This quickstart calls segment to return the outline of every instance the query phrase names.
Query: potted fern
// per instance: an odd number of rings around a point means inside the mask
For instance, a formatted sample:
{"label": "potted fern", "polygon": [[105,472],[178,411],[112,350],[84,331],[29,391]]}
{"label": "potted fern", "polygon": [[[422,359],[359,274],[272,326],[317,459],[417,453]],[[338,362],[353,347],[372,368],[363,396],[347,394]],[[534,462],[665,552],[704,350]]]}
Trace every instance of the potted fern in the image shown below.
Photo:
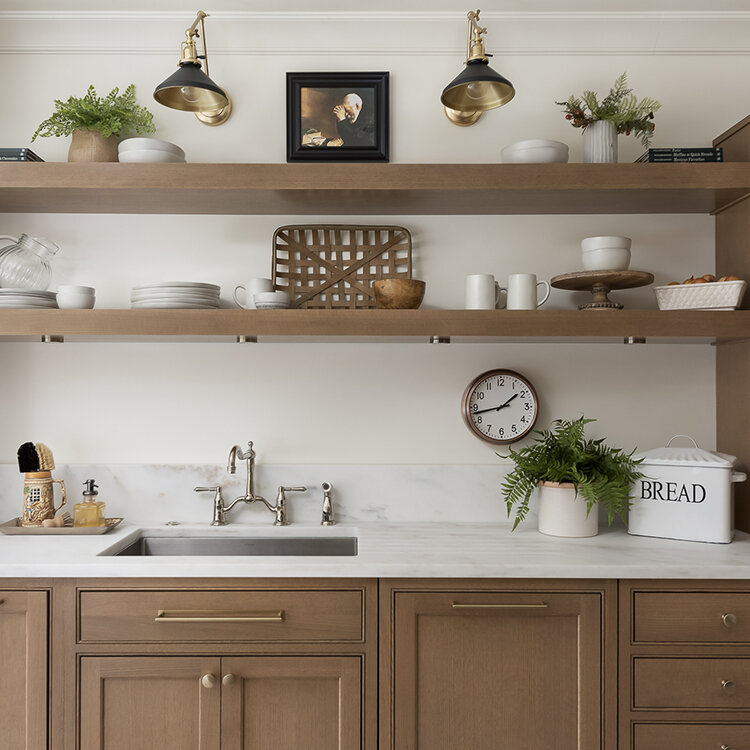
{"label": "potted fern", "polygon": [[125,134],[155,132],[152,115],[145,107],[136,104],[134,84],[130,84],[122,95],[116,87],[104,97],[99,97],[93,85],[89,87],[84,97],[69,97],[66,101],[55,100],[55,112],[40,124],[31,140],[34,141],[37,137],[64,136],[73,135],[67,161],[118,161],[117,143],[119,137]]}
{"label": "potted fern", "polygon": [[564,102],[554,102],[564,108],[565,116],[575,128],[583,128],[584,142],[584,163],[617,162],[617,134],[636,135],[647,148],[655,130],[654,114],[661,106],[659,102],[651,98],[644,98],[639,101],[627,84],[627,74],[623,73],[615,82],[609,92],[600,102],[595,92],[587,90],[579,97],[572,95]]}
{"label": "potted fern", "polygon": [[598,513],[596,507],[600,503],[607,512],[609,525],[619,515],[626,524],[632,485],[644,475],[638,470],[639,460],[633,459],[633,454],[606,445],[603,439],[586,439],[584,433],[586,424],[596,421],[582,416],[575,420],[554,420],[551,430],[537,431],[538,436],[532,444],[515,451],[511,447],[510,456],[515,465],[504,481],[502,491],[509,518],[515,507],[514,530],[528,514],[531,495],[538,488],[539,494],[538,531],[553,536],[579,537],[592,536],[598,534]]}

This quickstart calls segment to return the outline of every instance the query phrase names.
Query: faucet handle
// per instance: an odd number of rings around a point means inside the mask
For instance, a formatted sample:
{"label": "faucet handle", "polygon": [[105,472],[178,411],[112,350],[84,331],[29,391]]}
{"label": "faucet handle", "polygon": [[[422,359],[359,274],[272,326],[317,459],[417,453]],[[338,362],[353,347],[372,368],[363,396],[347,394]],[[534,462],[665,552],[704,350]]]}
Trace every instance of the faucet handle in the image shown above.
{"label": "faucet handle", "polygon": [[223,502],[221,486],[213,486],[209,487],[195,487],[194,492],[214,492],[213,505],[213,517],[211,525],[216,526],[221,526],[225,525],[224,514],[225,510]]}
{"label": "faucet handle", "polygon": [[213,492],[220,496],[221,492],[221,486],[213,486],[209,487],[195,487],[194,490],[196,492]]}
{"label": "faucet handle", "polygon": [[276,518],[274,522],[274,526],[285,526],[289,524],[286,512],[286,497],[285,493],[290,491],[303,492],[307,490],[307,487],[293,487],[279,486],[276,501],[276,505],[273,509],[276,514]]}

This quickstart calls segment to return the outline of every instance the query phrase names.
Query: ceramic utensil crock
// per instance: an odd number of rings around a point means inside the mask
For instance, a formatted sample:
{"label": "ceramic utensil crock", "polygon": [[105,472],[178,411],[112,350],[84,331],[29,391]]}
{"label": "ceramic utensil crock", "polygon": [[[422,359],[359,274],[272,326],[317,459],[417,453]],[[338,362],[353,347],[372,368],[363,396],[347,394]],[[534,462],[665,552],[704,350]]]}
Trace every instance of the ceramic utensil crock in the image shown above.
{"label": "ceramic utensil crock", "polygon": [[[52,479],[50,471],[26,472],[24,482],[24,491],[23,512],[21,525],[25,527],[32,527],[41,526],[42,521],[49,518],[53,518],[55,514],[66,502],[66,497],[64,481]],[[60,485],[61,497],[60,505],[55,508],[53,486],[56,483]]]}

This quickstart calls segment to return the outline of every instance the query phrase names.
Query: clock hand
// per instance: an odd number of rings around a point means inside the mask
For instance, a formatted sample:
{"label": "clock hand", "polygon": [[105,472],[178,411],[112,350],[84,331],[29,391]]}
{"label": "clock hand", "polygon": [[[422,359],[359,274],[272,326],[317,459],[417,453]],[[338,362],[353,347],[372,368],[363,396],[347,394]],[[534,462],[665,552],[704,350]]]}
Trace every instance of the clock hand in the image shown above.
{"label": "clock hand", "polygon": [[508,406],[512,400],[519,396],[518,392],[509,398],[506,402],[496,407],[492,407],[482,410],[472,411],[472,414],[481,414],[492,411],[497,411]]}

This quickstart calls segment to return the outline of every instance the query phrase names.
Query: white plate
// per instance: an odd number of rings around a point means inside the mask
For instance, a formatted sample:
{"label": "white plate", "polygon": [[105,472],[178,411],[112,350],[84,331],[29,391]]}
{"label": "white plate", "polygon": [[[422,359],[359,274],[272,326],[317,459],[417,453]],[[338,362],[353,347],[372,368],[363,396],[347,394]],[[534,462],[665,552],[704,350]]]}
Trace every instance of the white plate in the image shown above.
{"label": "white plate", "polygon": [[142,149],[138,150],[130,150],[119,153],[118,158],[119,162],[124,163],[147,163],[151,162],[170,163],[185,163],[185,158],[176,154],[164,151],[153,149]]}
{"label": "white plate", "polygon": [[206,303],[196,303],[173,301],[171,302],[144,302],[140,303],[136,302],[132,303],[131,308],[134,309],[195,309],[217,309],[219,305],[213,305]]}
{"label": "white plate", "polygon": [[11,288],[0,288],[0,296],[15,296],[34,297],[52,299],[56,297],[56,293],[55,292],[40,290],[23,289]]}
{"label": "white plate", "polygon": [[139,300],[163,298],[193,298],[197,301],[209,300],[210,301],[218,301],[219,294],[210,292],[206,292],[199,290],[183,290],[179,291],[159,290],[149,291],[131,292],[131,301]]}
{"label": "white plate", "polygon": [[132,291],[140,291],[172,288],[175,290],[183,290],[187,288],[192,288],[215,292],[216,294],[220,294],[220,286],[208,283],[192,282],[179,282],[170,281],[166,282],[161,282],[139,285],[132,287]]}
{"label": "white plate", "polygon": [[58,306],[56,300],[45,300],[22,298],[2,298],[0,301],[0,306],[7,307],[12,307],[21,305],[33,307],[50,308],[54,308]]}
{"label": "white plate", "polygon": [[285,303],[271,302],[260,302],[255,304],[256,309],[289,309],[289,304]]}
{"label": "white plate", "polygon": [[175,144],[154,138],[136,137],[121,141],[118,146],[118,153],[134,150],[159,150],[172,153],[184,159],[185,155],[184,150]]}

